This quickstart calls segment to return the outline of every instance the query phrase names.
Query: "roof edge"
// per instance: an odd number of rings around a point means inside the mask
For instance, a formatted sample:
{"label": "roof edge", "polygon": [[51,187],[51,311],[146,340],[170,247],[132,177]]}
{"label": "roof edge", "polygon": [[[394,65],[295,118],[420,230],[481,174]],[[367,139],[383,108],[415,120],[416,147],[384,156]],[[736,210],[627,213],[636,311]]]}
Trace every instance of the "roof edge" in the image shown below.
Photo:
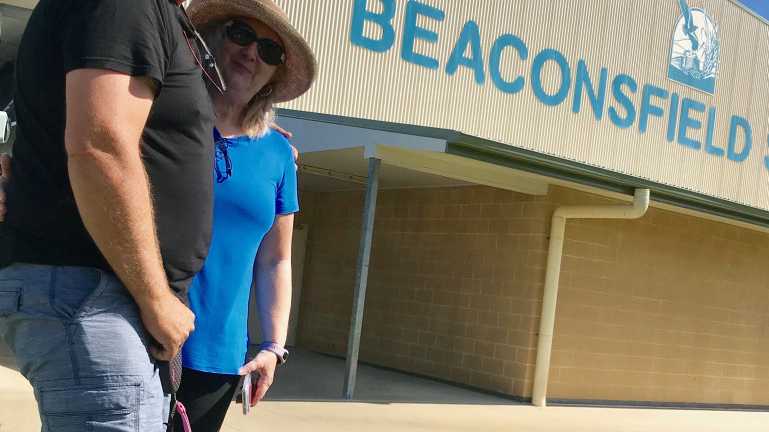
{"label": "roof edge", "polygon": [[278,116],[368,129],[409,134],[418,136],[447,140],[446,153],[570,182],[611,192],[632,195],[635,189],[640,188],[650,189],[653,201],[704,213],[769,229],[769,211],[764,210],[680,188],[566,159],[465,134],[452,130],[310,112],[285,109],[277,109]]}

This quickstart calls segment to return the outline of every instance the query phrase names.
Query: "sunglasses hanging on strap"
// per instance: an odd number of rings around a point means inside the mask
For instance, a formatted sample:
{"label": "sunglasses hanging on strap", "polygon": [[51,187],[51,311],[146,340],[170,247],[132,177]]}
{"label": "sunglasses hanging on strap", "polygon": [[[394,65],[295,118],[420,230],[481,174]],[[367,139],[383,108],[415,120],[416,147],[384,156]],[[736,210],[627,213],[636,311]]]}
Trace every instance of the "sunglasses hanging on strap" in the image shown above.
{"label": "sunglasses hanging on strap", "polygon": [[175,0],[176,4],[180,7],[184,16],[183,26],[185,39],[195,61],[200,68],[205,79],[223,95],[227,88],[222,75],[214,57],[204,40],[192,23],[183,5],[184,2],[180,0]]}

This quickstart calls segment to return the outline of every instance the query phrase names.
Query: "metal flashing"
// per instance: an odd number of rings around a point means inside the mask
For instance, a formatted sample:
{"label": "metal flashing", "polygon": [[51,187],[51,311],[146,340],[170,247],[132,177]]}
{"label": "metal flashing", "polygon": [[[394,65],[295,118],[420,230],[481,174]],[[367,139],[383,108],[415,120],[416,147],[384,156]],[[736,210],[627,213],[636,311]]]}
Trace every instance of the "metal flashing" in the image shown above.
{"label": "metal flashing", "polygon": [[647,188],[651,190],[651,199],[656,202],[663,203],[724,218],[769,228],[769,212],[740,204],[663,184],[556,157],[464,134],[451,130],[316,113],[282,109],[278,109],[279,116],[375,130],[407,134],[430,138],[447,140],[446,153],[471,159],[503,166],[522,171],[588,186],[607,191],[631,195],[636,188]]}

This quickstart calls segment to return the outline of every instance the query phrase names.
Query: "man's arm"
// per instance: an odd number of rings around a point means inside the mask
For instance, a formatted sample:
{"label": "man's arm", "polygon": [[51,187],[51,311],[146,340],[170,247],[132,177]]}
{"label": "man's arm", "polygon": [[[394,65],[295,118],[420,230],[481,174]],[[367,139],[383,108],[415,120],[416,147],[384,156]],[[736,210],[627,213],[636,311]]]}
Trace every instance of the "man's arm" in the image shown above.
{"label": "man's arm", "polygon": [[[263,239],[256,258],[256,276],[257,303],[262,334],[265,341],[272,341],[282,346],[286,343],[291,304],[292,287],[291,276],[291,248],[294,214],[276,216],[273,226]],[[271,352],[261,351],[255,358],[244,366],[240,371],[242,375],[255,371],[259,373],[259,378],[252,403],[255,404],[263,398],[272,383],[277,360],[276,355]]]}
{"label": "man's arm", "polygon": [[68,73],[66,79],[66,123],[65,140],[70,181],[80,214],[86,228],[100,250],[138,304],[145,327],[161,346],[151,348],[153,356],[162,360],[169,360],[175,355],[194,327],[194,314],[175,297],[168,284],[162,263],[156,232],[149,183],[140,152],[141,136],[154,99],[155,87],[153,81],[106,70],[80,69]]}

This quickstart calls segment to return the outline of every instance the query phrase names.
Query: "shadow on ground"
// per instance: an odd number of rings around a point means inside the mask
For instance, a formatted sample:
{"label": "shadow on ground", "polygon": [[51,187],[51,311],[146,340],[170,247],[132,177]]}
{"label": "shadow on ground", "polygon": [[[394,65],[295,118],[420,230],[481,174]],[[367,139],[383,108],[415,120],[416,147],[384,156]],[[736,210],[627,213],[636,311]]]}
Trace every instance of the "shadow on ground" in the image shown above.
{"label": "shadow on ground", "polygon": [[[483,405],[519,405],[517,401],[399,372],[360,364],[358,369],[356,389],[352,402],[381,403],[412,403]],[[344,401],[343,393],[345,370],[345,360],[299,349],[294,351],[288,363],[279,368],[267,399],[271,401],[320,401],[339,402]]]}

